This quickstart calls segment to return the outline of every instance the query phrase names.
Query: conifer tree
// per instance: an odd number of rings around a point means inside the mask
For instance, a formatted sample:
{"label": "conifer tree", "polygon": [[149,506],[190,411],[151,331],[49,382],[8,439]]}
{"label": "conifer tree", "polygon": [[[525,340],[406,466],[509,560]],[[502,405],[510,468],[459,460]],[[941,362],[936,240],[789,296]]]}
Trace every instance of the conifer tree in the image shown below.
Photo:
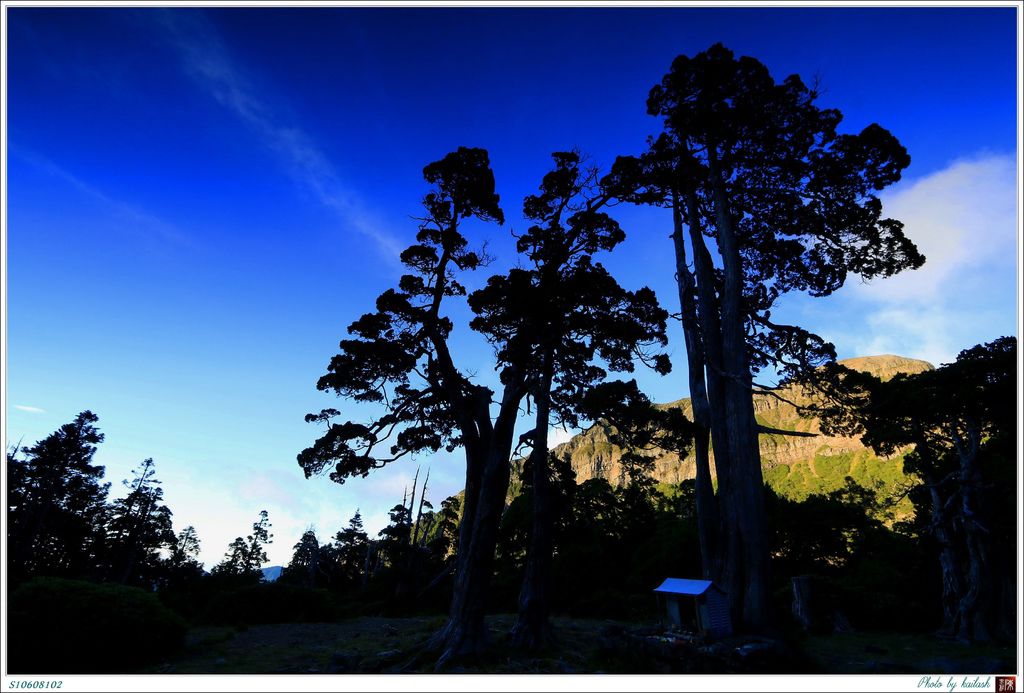
{"label": "conifer tree", "polygon": [[101,556],[104,548],[104,524],[109,483],[101,483],[104,467],[92,464],[97,445],[105,438],[96,427],[98,419],[91,411],[83,411],[72,421],[17,455],[8,455],[8,565],[13,579],[18,580],[35,575],[53,575],[69,577],[99,577]]}
{"label": "conifer tree", "polygon": [[112,503],[107,533],[110,546],[111,577],[118,582],[146,586],[154,583],[161,564],[161,551],[171,547],[175,540],[171,522],[172,512],[162,503],[163,491],[156,478],[155,462],[148,457],[134,473],[134,478],[123,482],[130,492],[124,497]]}
{"label": "conifer tree", "polygon": [[[458,274],[479,268],[486,258],[470,249],[459,227],[466,218],[504,222],[485,150],[461,148],[424,169],[424,178],[434,186],[424,199],[425,212],[415,244],[401,254],[411,273],[377,299],[377,312],[365,315],[348,328],[353,338],[344,340],[318,387],[359,402],[383,403],[386,413],[368,423],[333,423],[341,412],[329,408],[306,418],[327,425],[326,434],[297,458],[308,476],[332,467],[331,479],[341,482],[410,454],[462,447],[466,458],[465,498],[457,545],[452,605],[448,622],[431,644],[440,650],[439,667],[453,658],[482,652],[488,643],[484,615],[499,526],[508,487],[516,421],[523,398],[545,391],[544,381],[572,391],[572,382],[550,361],[536,358],[549,348],[542,344],[550,316],[537,292],[540,284],[553,290],[560,279],[580,280],[579,272],[560,275],[560,264],[574,258],[591,269],[596,286],[576,286],[597,302],[592,313],[613,325],[620,312],[645,327],[613,336],[607,346],[592,347],[615,368],[625,369],[644,334],[663,339],[665,315],[648,289],[625,297],[615,284],[603,269],[582,258],[621,240],[621,230],[607,216],[592,209],[573,210],[575,223],[590,230],[566,242],[555,225],[520,243],[520,251],[547,268],[543,281],[538,270],[517,270],[491,278],[486,287],[468,298],[476,317],[470,325],[489,339],[496,352],[500,394],[480,384],[458,365],[448,340],[455,325],[445,312],[449,300],[467,294]],[[538,196],[532,204],[539,219],[552,197]],[[587,379],[600,377],[582,365],[586,356],[576,358]],[[548,180],[553,186],[568,171],[555,171]],[[544,445],[534,433],[534,446]],[[490,407],[496,398],[496,416]]]}
{"label": "conifer tree", "polygon": [[803,375],[836,358],[833,345],[798,326],[781,324],[771,317],[779,298],[796,290],[823,297],[839,289],[851,273],[870,280],[920,266],[924,260],[896,220],[884,218],[877,192],[898,180],[910,157],[895,137],[875,123],[856,134],[839,134],[840,112],[815,105],[818,94],[794,74],[777,83],[762,63],[717,44],[699,55],[676,57],[668,74],[650,92],[647,112],[662,119],[665,128],[644,157],[619,159],[607,184],[625,199],[673,206],[676,220],[673,236],[688,349],[696,350],[698,359],[691,356],[691,382],[699,371],[705,384],[690,382],[701,405],[707,392],[706,418],[714,451],[718,484],[717,506],[704,502],[707,513],[719,512],[717,531],[706,525],[705,540],[714,534],[720,543],[704,561],[728,591],[736,621],[756,630],[769,621],[768,553],[754,396],[763,396],[767,389],[755,387],[754,374],[770,366],[783,377]]}

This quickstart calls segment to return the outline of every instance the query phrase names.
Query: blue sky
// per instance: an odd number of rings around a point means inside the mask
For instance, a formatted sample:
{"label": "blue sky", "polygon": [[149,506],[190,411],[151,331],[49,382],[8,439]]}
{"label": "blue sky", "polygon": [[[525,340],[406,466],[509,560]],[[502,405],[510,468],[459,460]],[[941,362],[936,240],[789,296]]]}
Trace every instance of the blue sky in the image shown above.
{"label": "blue sky", "polygon": [[[7,8],[7,299],[6,442],[36,441],[87,407],[97,413],[107,438],[98,455],[115,487],[143,457],[154,457],[177,528],[197,526],[208,566],[267,508],[276,531],[271,562],[285,563],[304,527],[313,525],[324,542],[359,508],[376,531],[420,465],[432,467],[429,498],[436,503],[461,487],[463,468],[458,454],[406,462],[343,486],[303,478],[294,456],[319,434],[303,414],[340,403],[314,388],[345,329],[400,275],[396,254],[413,240],[424,166],[460,145],[488,148],[508,225],[473,227],[473,241],[489,241],[496,272],[515,264],[510,231],[525,228],[519,209],[549,166],[551,152],[577,147],[605,167],[619,154],[638,153],[658,123],[644,112],[646,96],[677,54],[698,52],[716,41],[763,61],[778,79],[795,72],[823,86],[822,104],[843,110],[847,132],[879,121],[908,147],[913,165],[883,199],[930,260],[915,274],[865,286],[856,280],[830,299],[789,298],[777,316],[798,322],[835,341],[841,357],[891,352],[943,363],[973,344],[1017,331],[1016,31],[1014,8],[530,8],[333,8]],[[652,286],[668,309],[676,310],[667,219],[662,212],[621,206],[615,211],[629,238],[606,262],[625,287]],[[671,346],[677,371],[667,377],[640,375],[651,397],[663,402],[686,395],[682,339],[674,331]],[[463,367],[493,379],[489,349],[463,332],[456,350]]]}

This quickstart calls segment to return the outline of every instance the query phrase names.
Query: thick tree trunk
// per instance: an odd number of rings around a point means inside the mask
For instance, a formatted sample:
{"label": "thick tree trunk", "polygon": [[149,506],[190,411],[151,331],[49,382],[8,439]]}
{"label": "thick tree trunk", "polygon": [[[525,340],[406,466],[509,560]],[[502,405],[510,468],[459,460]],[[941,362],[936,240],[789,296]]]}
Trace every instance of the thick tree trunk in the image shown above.
{"label": "thick tree trunk", "polygon": [[[488,640],[484,617],[500,521],[504,509],[510,474],[510,460],[516,415],[522,397],[521,380],[517,373],[511,373],[505,388],[498,416],[492,430],[483,438],[489,440],[488,450],[477,485],[478,491],[474,502],[475,512],[472,516],[467,512],[463,517],[452,603],[447,624],[435,637],[432,644],[439,644],[442,651],[436,666],[439,670],[452,661],[465,657],[479,655],[487,648]],[[462,544],[467,536],[469,544]]]}
{"label": "thick tree trunk", "polygon": [[464,488],[462,521],[460,522],[456,550],[456,574],[463,573],[468,560],[483,478],[483,471],[487,453],[486,446],[479,443],[474,446],[467,445],[466,452],[466,478]]}
{"label": "thick tree trunk", "polygon": [[718,243],[723,262],[723,282],[721,303],[722,355],[724,375],[726,418],[724,424],[728,432],[735,486],[735,507],[743,558],[743,622],[749,629],[759,630],[766,626],[769,618],[768,601],[768,555],[765,522],[762,476],[756,426],[753,410],[752,381],[746,349],[746,331],[743,292],[744,279],[742,261],[724,183],[718,165],[714,143],[709,143],[709,169],[714,199]]}
{"label": "thick tree trunk", "polygon": [[931,498],[931,531],[939,547],[939,561],[941,573],[943,618],[939,633],[948,636],[955,636],[958,630],[958,608],[963,591],[963,582],[960,571],[960,562],[957,558],[946,510],[946,500],[942,495],[936,479],[926,476],[924,481],[928,484]]}
{"label": "thick tree trunk", "polygon": [[726,418],[719,302],[716,292],[716,281],[713,263],[705,242],[696,192],[690,188],[686,194],[689,234],[694,253],[694,269],[697,297],[697,314],[702,340],[707,397],[710,416],[710,435],[715,458],[715,467],[718,484],[717,500],[719,509],[717,575],[712,575],[728,593],[732,623],[739,624],[742,618],[743,576],[733,478],[733,457],[725,424]]}
{"label": "thick tree trunk", "polygon": [[530,455],[533,514],[529,544],[523,582],[520,594],[518,617],[512,632],[512,645],[527,650],[536,650],[545,646],[550,638],[549,609],[549,599],[552,553],[552,504],[549,474],[548,447],[548,433],[550,413],[550,392],[553,375],[553,355],[550,351],[542,357],[542,376],[535,400],[537,408],[532,450]]}
{"label": "thick tree trunk", "polygon": [[484,471],[493,439],[493,431],[490,425],[489,398],[478,392],[473,414],[465,414],[462,426],[466,464],[466,479],[464,488],[462,517],[459,526],[454,567],[453,595],[447,625],[431,640],[430,649],[441,649],[445,647],[451,632],[455,629],[454,622],[461,616],[466,595],[465,583],[470,570],[473,537],[477,522],[477,514],[483,486]]}
{"label": "thick tree trunk", "polygon": [[673,240],[676,263],[676,275],[687,356],[688,376],[694,423],[697,429],[694,438],[696,473],[695,483],[696,491],[695,500],[703,578],[720,580],[721,565],[717,538],[720,519],[711,480],[709,454],[710,408],[704,376],[705,356],[697,317],[696,292],[696,282],[688,266],[686,249],[682,231],[683,223],[679,200],[673,192]]}
{"label": "thick tree trunk", "polygon": [[977,453],[980,443],[980,431],[973,428],[967,432],[966,440],[958,440],[957,446],[960,459],[960,499],[959,519],[963,527],[967,552],[965,591],[958,607],[958,639],[967,642],[985,642],[992,640],[993,608],[994,604],[992,575],[988,536],[989,530],[985,526],[983,506],[977,499],[981,482],[981,476],[977,468]]}

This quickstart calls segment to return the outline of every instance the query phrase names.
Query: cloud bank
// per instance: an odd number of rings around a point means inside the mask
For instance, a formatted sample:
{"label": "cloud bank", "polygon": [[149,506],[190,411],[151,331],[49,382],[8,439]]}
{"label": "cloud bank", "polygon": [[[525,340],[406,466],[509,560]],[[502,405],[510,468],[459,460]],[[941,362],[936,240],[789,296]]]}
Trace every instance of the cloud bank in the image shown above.
{"label": "cloud bank", "polygon": [[924,267],[883,280],[849,285],[850,315],[862,313],[863,323],[843,325],[835,342],[850,346],[856,354],[892,353],[920,358],[939,364],[952,361],[961,350],[1004,334],[1015,334],[1016,316],[1017,230],[1017,197],[1016,162],[1012,155],[985,155],[955,162],[943,170],[899,186],[882,198],[886,215],[903,221],[906,233],[926,257]]}

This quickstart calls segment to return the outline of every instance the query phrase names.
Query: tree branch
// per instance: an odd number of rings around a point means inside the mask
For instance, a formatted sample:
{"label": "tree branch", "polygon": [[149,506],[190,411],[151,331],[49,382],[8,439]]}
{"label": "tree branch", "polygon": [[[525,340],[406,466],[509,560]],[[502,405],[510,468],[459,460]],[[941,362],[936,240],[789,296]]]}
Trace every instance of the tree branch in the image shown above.
{"label": "tree branch", "polygon": [[758,434],[765,434],[780,435],[792,437],[816,437],[820,435],[819,433],[784,430],[758,424],[757,428]]}

